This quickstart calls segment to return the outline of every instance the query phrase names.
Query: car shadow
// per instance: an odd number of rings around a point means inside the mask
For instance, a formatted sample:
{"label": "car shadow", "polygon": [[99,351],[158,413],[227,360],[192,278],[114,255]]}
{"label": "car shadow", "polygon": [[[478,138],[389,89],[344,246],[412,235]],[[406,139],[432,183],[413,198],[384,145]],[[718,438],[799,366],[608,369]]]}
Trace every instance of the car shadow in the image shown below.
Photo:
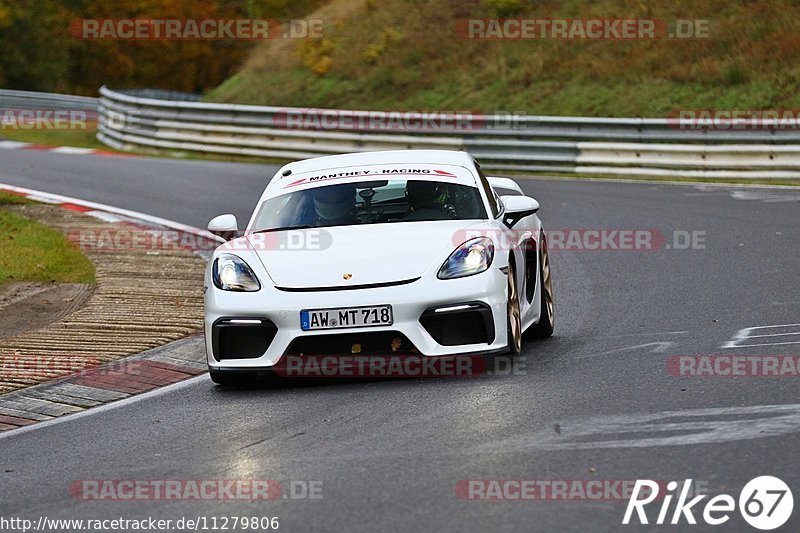
{"label": "car shadow", "polygon": [[[283,366],[279,371],[261,372],[256,381],[238,385],[216,385],[215,389],[223,393],[242,392],[265,392],[279,390],[306,389],[329,387],[358,386],[388,382],[397,383],[437,383],[449,381],[481,381],[505,379],[536,371],[555,362],[555,358],[545,355],[562,340],[555,336],[549,339],[525,342],[523,355],[513,356],[500,354],[476,356],[445,356],[434,359],[438,364],[404,366],[396,363],[390,372],[389,367],[383,367],[378,375],[367,371],[359,375],[342,375],[341,368],[328,368],[325,376],[320,374],[324,372],[314,365],[315,374],[309,375],[308,367],[296,366],[294,375]],[[304,364],[311,359],[304,358]],[[421,360],[424,356],[416,356]]]}

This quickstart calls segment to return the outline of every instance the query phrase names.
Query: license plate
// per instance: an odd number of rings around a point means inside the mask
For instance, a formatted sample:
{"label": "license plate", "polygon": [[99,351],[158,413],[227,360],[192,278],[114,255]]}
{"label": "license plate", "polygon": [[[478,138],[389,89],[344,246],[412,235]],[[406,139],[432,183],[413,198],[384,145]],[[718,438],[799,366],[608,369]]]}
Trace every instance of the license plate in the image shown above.
{"label": "license plate", "polygon": [[377,306],[305,310],[300,311],[301,329],[305,331],[357,327],[385,326],[393,324],[392,308],[389,304]]}

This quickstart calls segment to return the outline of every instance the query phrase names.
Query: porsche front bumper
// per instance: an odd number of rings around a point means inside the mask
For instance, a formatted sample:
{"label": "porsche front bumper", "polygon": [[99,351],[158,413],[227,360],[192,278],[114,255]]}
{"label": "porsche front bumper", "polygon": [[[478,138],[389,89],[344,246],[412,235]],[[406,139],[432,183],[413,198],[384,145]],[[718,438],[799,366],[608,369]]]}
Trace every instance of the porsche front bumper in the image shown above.
{"label": "porsche front bumper", "polygon": [[[406,354],[413,353],[425,356],[464,355],[503,351],[507,345],[507,275],[495,266],[483,273],[459,279],[441,280],[434,277],[424,277],[401,285],[342,290],[305,290],[301,292],[289,292],[264,284],[259,292],[232,292],[220,290],[210,283],[205,296],[205,333],[207,358],[210,369],[219,371],[266,370],[273,368],[288,354],[313,348],[319,355],[330,345],[330,354],[341,354],[342,343],[362,344],[373,347],[384,337],[391,339],[378,347],[388,351],[390,342],[395,342],[391,350]],[[342,328],[330,330],[302,331],[300,323],[300,310],[383,305],[392,305],[393,324],[387,326]],[[438,319],[447,315],[458,317],[455,321],[470,330],[481,328],[480,342],[459,343],[459,335],[448,331],[448,321]],[[220,342],[221,328],[227,338],[248,337],[255,341],[248,344],[250,354],[226,353]],[[472,322],[460,320],[467,317],[463,312],[474,312]]]}

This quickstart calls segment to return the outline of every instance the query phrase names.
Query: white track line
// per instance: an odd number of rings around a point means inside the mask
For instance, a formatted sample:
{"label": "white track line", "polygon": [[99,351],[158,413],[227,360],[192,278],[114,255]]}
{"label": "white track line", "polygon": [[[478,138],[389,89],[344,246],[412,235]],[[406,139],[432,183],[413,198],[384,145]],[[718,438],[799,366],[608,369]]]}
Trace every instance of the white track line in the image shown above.
{"label": "white track line", "polygon": [[75,155],[86,155],[95,153],[95,150],[90,148],[84,148],[65,146],[57,147],[50,149],[49,152],[57,153]]}
{"label": "white track line", "polygon": [[214,240],[224,244],[223,239],[205,230],[170,220],[138,212],[115,207],[104,204],[82,200],[70,197],[0,183],[0,189],[20,193],[33,199],[39,199],[49,203],[72,204],[96,210],[136,219]]}
{"label": "white track line", "polygon": [[31,143],[22,142],[6,140],[2,140],[0,143],[0,149],[17,149],[26,147],[31,145]]}
{"label": "white track line", "polygon": [[[72,204],[103,212],[109,213],[140,220],[188,233],[217,240],[221,242],[225,241],[207,231],[166,219],[102,204],[15,186],[0,183],[0,189],[20,193],[27,197],[55,204]],[[79,418],[123,406],[189,386],[196,382],[209,378],[205,373],[182,381],[123,399],[114,401],[76,413],[67,415],[0,433],[0,440],[5,438]]]}
{"label": "white track line", "polygon": [[39,429],[99,413],[148,399],[181,389],[193,385],[197,382],[209,379],[207,374],[202,374],[185,380],[146,392],[138,394],[119,400],[109,402],[96,407],[90,407],[83,411],[57,417],[44,421],[21,427],[17,429],[0,432],[0,440],[13,436],[18,435]]}
{"label": "white track line", "polygon": [[783,345],[800,344],[800,341],[783,342],[748,344],[741,344],[750,339],[756,338],[777,337],[782,337],[800,334],[800,331],[792,331],[774,334],[750,335],[753,331],[770,330],[776,328],[800,328],[800,324],[782,324],[777,325],[750,327],[739,330],[732,339],[721,346],[722,349],[740,348],[744,348],[756,346],[772,346]]}

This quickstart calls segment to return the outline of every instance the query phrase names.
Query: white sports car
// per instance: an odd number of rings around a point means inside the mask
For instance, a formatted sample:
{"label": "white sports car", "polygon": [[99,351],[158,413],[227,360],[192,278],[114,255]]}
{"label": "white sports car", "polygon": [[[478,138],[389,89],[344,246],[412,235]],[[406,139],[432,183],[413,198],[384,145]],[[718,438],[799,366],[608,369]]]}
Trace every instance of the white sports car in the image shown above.
{"label": "white sports car", "polygon": [[327,356],[415,354],[419,357],[521,353],[523,336],[548,338],[554,329],[553,290],[545,236],[538,216],[539,202],[525,195],[511,179],[486,177],[474,159],[464,151],[408,150],[337,155],[293,162],[280,169],[266,188],[242,235],[233,215],[222,215],[209,222],[208,231],[230,239],[215,250],[205,274],[205,336],[210,377],[219,384],[236,385],[273,370],[287,356]]}

